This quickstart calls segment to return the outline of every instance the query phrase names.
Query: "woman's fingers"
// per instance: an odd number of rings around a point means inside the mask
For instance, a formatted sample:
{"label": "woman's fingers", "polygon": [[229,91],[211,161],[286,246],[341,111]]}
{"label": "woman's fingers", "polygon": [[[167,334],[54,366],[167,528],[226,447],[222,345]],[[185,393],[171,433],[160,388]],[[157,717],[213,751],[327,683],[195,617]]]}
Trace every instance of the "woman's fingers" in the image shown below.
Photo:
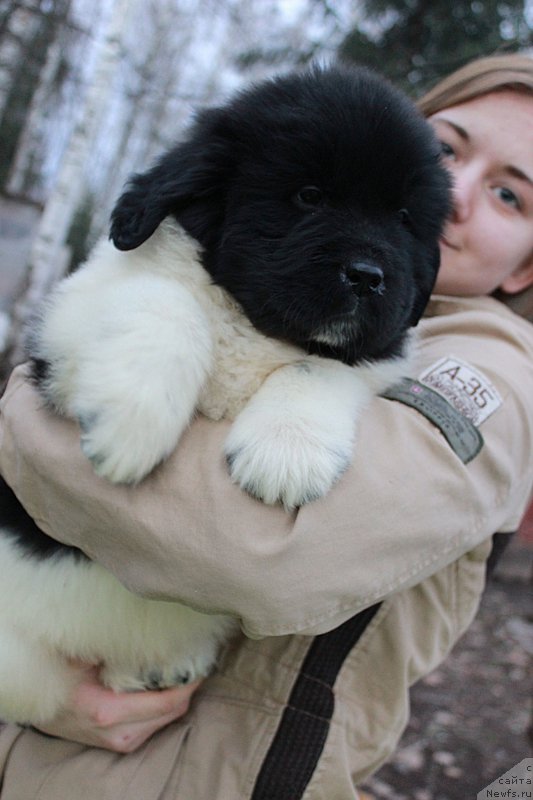
{"label": "woman's fingers", "polygon": [[77,664],[72,665],[83,671],[83,678],[74,692],[67,707],[50,723],[40,728],[44,733],[121,753],[133,752],[157,731],[184,715],[188,710],[191,698],[201,682],[159,691],[117,693],[101,685],[98,680],[98,668]]}
{"label": "woman's fingers", "polygon": [[76,692],[76,702],[80,710],[84,710],[97,726],[104,727],[126,723],[143,722],[168,716],[180,716],[185,713],[188,708],[191,697],[202,681],[192,684],[159,691],[117,693],[102,686],[95,680],[81,683]]}

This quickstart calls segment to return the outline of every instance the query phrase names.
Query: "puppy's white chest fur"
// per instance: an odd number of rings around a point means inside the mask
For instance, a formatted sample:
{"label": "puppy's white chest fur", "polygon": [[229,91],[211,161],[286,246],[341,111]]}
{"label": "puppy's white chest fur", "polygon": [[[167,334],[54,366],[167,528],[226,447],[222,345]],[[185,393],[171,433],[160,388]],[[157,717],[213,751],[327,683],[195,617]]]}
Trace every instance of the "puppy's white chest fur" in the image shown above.
{"label": "puppy's white chest fur", "polygon": [[205,294],[206,311],[210,318],[213,347],[212,367],[199,396],[198,410],[212,419],[235,418],[249,400],[258,390],[268,376],[282,366],[302,360],[305,355],[299,348],[262,336],[249,322],[225,291],[211,285]]}

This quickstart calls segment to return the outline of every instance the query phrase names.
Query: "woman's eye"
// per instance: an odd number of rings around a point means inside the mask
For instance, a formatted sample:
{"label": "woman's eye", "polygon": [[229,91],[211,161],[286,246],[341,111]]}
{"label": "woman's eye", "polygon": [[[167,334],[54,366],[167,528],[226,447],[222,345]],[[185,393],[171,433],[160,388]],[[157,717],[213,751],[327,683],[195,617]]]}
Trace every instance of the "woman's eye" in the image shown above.
{"label": "woman's eye", "polygon": [[519,199],[515,193],[510,189],[506,187],[495,187],[494,192],[502,202],[517,209],[521,209],[521,204]]}
{"label": "woman's eye", "polygon": [[452,146],[446,142],[441,140],[440,142],[441,150],[441,155],[446,159],[455,157],[455,152]]}
{"label": "woman's eye", "polygon": [[317,186],[305,186],[294,195],[293,199],[297,206],[304,210],[315,209],[321,205],[323,201],[323,193]]}

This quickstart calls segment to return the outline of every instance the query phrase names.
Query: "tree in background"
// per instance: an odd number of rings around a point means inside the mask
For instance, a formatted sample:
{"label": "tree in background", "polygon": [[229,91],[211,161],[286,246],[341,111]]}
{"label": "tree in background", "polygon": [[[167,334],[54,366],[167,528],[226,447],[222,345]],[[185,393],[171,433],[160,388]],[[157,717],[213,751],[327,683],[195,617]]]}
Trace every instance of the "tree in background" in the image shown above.
{"label": "tree in background", "polygon": [[[0,10],[0,138],[2,142],[0,157],[0,185],[4,184],[12,167],[34,97],[37,89],[41,96],[39,105],[60,87],[62,73],[62,47],[65,33],[70,27],[69,15],[71,0],[49,0],[45,3],[34,0],[11,0],[3,4]],[[18,180],[17,190],[22,191],[34,181],[38,182],[39,166],[30,159],[24,165],[24,176]],[[34,157],[38,156],[37,147],[31,152]],[[26,152],[30,152],[29,147],[25,147]],[[32,125],[34,133],[37,126]]]}
{"label": "tree in background", "polygon": [[339,56],[348,61],[357,61],[377,69],[412,94],[419,94],[442,77],[476,57],[510,49],[514,50],[533,46],[533,30],[528,23],[524,0],[471,0],[467,2],[444,0],[361,0],[365,22],[346,36],[339,49]]}

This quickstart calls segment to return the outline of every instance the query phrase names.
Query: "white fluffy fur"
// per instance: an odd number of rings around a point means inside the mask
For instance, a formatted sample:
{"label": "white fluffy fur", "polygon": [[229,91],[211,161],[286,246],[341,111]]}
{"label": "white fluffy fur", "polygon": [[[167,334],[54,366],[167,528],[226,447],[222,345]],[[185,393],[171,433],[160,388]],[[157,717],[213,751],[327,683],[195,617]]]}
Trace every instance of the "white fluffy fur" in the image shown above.
{"label": "white fluffy fur", "polygon": [[88,663],[105,665],[102,674],[103,681],[112,688],[130,690],[145,688],[155,670],[159,670],[162,686],[208,674],[214,663],[219,645],[236,630],[236,622],[227,617],[202,614],[179,604],[142,598],[128,591],[106,570],[93,562],[75,561],[71,558],[55,557],[40,561],[28,557],[11,539],[0,537],[0,606],[3,610],[0,626],[0,719],[37,724],[51,720],[68,699],[68,695],[80,678],[80,671],[69,665],[67,658],[81,659]]}
{"label": "white fluffy fur", "polygon": [[[198,259],[197,244],[168,219],[147,242],[133,252],[119,252],[107,241],[100,244],[85,267],[61,283],[50,300],[37,331],[34,353],[54,365],[45,392],[60,412],[81,421],[83,448],[98,474],[116,482],[137,482],[173,450],[196,409],[214,419],[227,417],[235,420],[225,446],[233,480],[266,503],[282,502],[289,509],[325,494],[351,462],[358,415],[372,397],[405,372],[405,360],[395,359],[354,368],[332,360],[307,355],[303,350],[259,334],[225,290],[213,285]],[[159,668],[168,684],[186,672],[192,680],[212,668],[218,646],[236,627],[229,618],[203,615],[179,605],[146,600],[131,594],[99,565],[58,558],[40,562],[28,558],[8,539],[0,539],[0,602],[5,609],[0,654],[0,717],[39,723],[53,717],[76,679],[64,656],[105,664],[103,678],[112,688],[140,688],[151,671]]]}

